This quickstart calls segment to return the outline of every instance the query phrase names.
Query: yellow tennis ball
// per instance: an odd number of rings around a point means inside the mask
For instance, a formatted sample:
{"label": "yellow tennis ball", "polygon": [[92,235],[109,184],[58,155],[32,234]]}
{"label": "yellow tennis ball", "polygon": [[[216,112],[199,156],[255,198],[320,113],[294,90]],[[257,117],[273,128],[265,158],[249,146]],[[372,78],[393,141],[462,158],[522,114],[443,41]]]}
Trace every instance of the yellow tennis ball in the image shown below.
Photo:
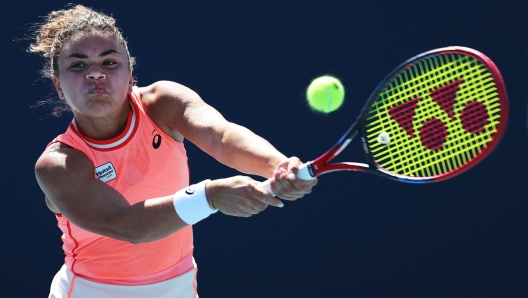
{"label": "yellow tennis ball", "polygon": [[307,101],[312,109],[323,113],[329,113],[335,111],[343,104],[345,93],[343,85],[337,78],[330,76],[321,76],[321,77],[314,79],[309,86],[306,92]]}

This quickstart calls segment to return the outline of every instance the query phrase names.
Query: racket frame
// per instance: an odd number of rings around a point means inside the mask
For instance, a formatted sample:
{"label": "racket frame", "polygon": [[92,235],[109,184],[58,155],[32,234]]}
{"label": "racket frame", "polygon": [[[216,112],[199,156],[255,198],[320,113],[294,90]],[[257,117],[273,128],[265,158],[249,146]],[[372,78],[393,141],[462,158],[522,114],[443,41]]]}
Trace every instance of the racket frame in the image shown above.
{"label": "racket frame", "polygon": [[[380,175],[398,181],[412,183],[421,183],[442,181],[460,174],[471,168],[490,154],[499,142],[506,128],[508,116],[508,99],[503,79],[496,65],[488,57],[476,50],[464,47],[456,46],[451,46],[428,51],[413,57],[402,63],[386,76],[378,85],[371,94],[356,120],[352,125],[332,148],[314,160],[306,163],[306,168],[312,178],[329,172],[345,170],[367,172]],[[452,171],[432,177],[411,177],[397,174],[390,172],[378,167],[366,141],[366,130],[365,121],[368,114],[367,111],[371,103],[377,96],[379,92],[395,74],[399,72],[404,68],[414,65],[418,60],[425,59],[429,56],[441,54],[462,54],[470,56],[476,59],[482,63],[488,68],[496,83],[501,106],[501,120],[497,128],[496,134],[491,142],[487,144],[487,148],[480,153],[464,165]],[[345,149],[358,133],[359,133],[364,153],[367,160],[367,164],[363,163],[345,162],[329,163],[332,159]]]}

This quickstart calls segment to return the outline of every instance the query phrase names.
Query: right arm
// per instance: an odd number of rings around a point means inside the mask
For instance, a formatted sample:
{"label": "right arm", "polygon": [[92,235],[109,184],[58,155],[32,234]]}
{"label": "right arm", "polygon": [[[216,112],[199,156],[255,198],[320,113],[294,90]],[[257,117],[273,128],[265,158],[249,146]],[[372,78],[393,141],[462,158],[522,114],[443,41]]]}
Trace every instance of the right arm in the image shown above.
{"label": "right arm", "polygon": [[[90,232],[133,243],[150,242],[164,238],[178,231],[188,225],[178,215],[174,208],[173,195],[157,198],[153,198],[131,205],[118,191],[95,178],[93,164],[84,153],[60,143],[56,143],[49,146],[36,163],[35,169],[37,181],[51,204],[62,214],[75,225]],[[211,181],[219,193],[207,193],[208,201],[212,207],[216,208],[227,214],[241,216],[250,216],[264,210],[266,204],[257,200],[242,200],[249,188],[244,186],[248,183],[252,183],[250,178],[237,176],[229,178]],[[229,205],[229,209],[221,209],[225,206],[212,206],[212,196],[223,195],[220,190],[225,189],[222,185],[229,185],[229,192],[235,202]],[[266,195],[261,193],[253,193],[249,195],[259,198]],[[240,186],[238,196],[236,186]]]}

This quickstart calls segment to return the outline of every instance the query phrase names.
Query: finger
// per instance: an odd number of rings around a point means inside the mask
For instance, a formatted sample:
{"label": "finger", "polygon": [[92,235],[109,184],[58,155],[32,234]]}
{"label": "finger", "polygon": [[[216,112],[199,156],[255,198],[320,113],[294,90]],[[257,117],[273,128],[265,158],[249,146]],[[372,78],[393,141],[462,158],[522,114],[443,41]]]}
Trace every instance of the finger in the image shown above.
{"label": "finger", "polygon": [[225,213],[226,214],[231,216],[240,217],[249,217],[254,214],[251,213],[246,211],[246,209],[238,208],[236,208],[230,211]]}
{"label": "finger", "polygon": [[266,191],[259,187],[257,182],[255,185],[255,190],[254,197],[261,202],[267,204],[267,205],[271,205],[275,207],[280,207],[281,209],[284,205],[281,200],[272,196]]}
{"label": "finger", "polygon": [[252,213],[253,214],[257,214],[265,209],[269,205],[261,201],[258,198],[254,197],[248,199],[247,203],[248,207],[247,205],[248,212]]}
{"label": "finger", "polygon": [[308,180],[299,179],[295,178],[296,179],[290,179],[291,183],[298,189],[302,192],[306,194],[311,192],[311,189],[317,184],[318,180],[315,178]]}
{"label": "finger", "polygon": [[[290,180],[295,180],[299,171],[299,166],[300,168],[303,164],[302,161],[298,158],[294,156],[290,158],[290,161],[287,166],[287,172],[290,173],[289,176],[289,178],[293,178]],[[308,181],[315,182],[310,186],[314,186],[317,182],[316,178],[312,178],[311,180],[305,180],[299,179],[299,180],[304,181]],[[294,175],[290,175],[292,172],[293,174]]]}
{"label": "finger", "polygon": [[285,206],[281,200],[266,193],[267,194],[262,194],[258,199],[262,202],[268,205],[281,208]]}
{"label": "finger", "polygon": [[291,172],[296,173],[298,172],[298,168],[303,164],[300,159],[294,156],[295,157],[291,157],[287,167],[287,172]]}
{"label": "finger", "polygon": [[247,199],[243,199],[245,200],[241,201],[238,203],[234,212],[236,216],[243,217],[248,217],[259,213],[259,211],[250,205],[247,201]]}
{"label": "finger", "polygon": [[294,200],[303,196],[306,193],[291,181],[292,175],[287,174],[285,170],[281,169],[283,171],[275,173],[274,181],[272,181],[272,187],[274,187],[274,191],[277,196],[283,199],[290,200]]}
{"label": "finger", "polygon": [[294,173],[289,173],[286,175],[282,175],[280,180],[278,180],[279,184],[277,184],[277,188],[279,188],[278,192],[281,192],[283,188],[287,193],[282,193],[280,194],[286,198],[294,197],[292,199],[300,198],[307,194],[311,193],[313,187],[317,184],[318,180],[315,178],[308,180],[298,179]]}
{"label": "finger", "polygon": [[298,167],[292,167],[292,172],[288,173],[287,177],[289,180],[300,192],[309,193],[311,192],[311,188],[317,184],[318,180],[314,177],[308,180],[299,179],[297,178],[297,174],[299,170]]}
{"label": "finger", "polygon": [[308,187],[309,188],[310,188],[316,185],[318,181],[316,177],[312,177],[312,178],[308,180],[298,179],[297,176],[299,171],[299,167],[292,167],[291,171],[292,172],[288,174],[288,177],[292,183],[297,186],[298,189],[303,190]]}
{"label": "finger", "polygon": [[236,216],[241,217],[243,217],[247,218],[252,216],[254,214],[247,212],[241,212]]}

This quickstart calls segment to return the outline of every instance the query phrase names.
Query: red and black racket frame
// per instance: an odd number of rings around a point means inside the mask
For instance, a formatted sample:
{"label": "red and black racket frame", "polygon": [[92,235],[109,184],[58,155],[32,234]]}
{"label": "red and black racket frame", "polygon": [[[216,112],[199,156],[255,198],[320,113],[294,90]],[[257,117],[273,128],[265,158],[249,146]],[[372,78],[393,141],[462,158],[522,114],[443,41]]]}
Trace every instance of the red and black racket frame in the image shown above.
{"label": "red and black racket frame", "polygon": [[[464,47],[453,46],[433,50],[426,52],[409,59],[397,67],[383,79],[379,85],[373,91],[355,122],[332,148],[316,159],[308,163],[308,170],[313,177],[330,172],[345,170],[367,172],[383,176],[398,181],[410,183],[425,183],[442,181],[453,177],[466,171],[490,154],[499,142],[506,128],[508,116],[508,99],[503,79],[498,69],[491,59],[476,50]],[[486,149],[482,151],[478,155],[462,166],[449,172],[432,177],[410,177],[404,176],[385,170],[378,165],[370,150],[366,138],[366,120],[371,103],[376,98],[380,91],[384,90],[393,76],[404,68],[408,68],[420,60],[426,59],[432,56],[442,55],[444,54],[460,54],[470,56],[478,60],[486,66],[490,71],[496,83],[501,107],[500,114],[500,122],[497,127],[497,131],[492,141],[488,144]],[[350,162],[342,162],[330,164],[329,161],[339,154],[352,140],[359,133],[362,146],[367,160],[367,164]]]}

